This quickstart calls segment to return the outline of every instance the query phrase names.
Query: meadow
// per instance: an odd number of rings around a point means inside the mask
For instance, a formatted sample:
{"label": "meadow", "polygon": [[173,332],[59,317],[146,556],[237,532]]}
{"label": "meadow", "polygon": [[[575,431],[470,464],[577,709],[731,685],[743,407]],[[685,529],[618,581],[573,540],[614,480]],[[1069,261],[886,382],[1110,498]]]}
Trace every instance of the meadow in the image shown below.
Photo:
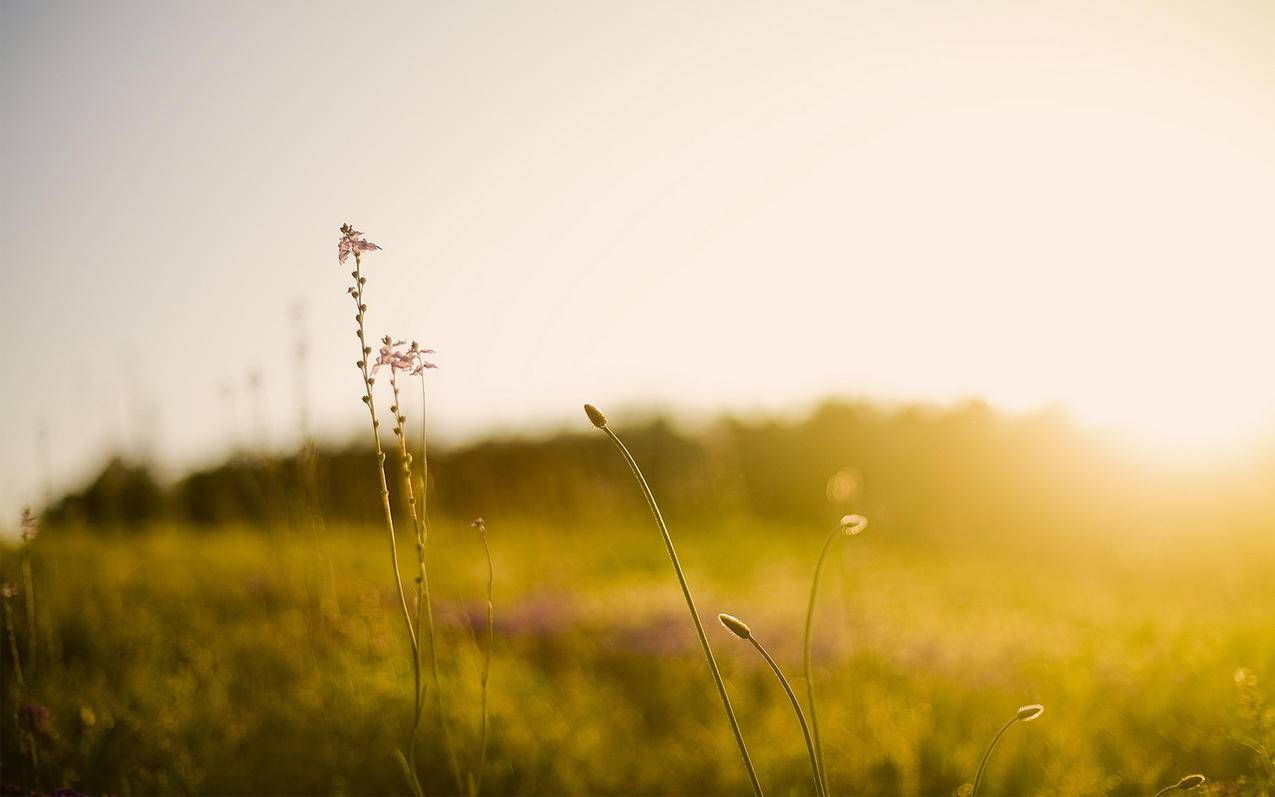
{"label": "meadow", "polygon": [[161,477],[146,463],[111,460],[91,482],[23,518],[19,543],[3,554],[3,786],[6,792],[141,794],[543,794],[1151,795],[1170,790],[1269,797],[1274,786],[1275,710],[1266,698],[1275,669],[1275,508],[1270,501],[1275,458],[1269,450],[1228,466],[1169,467],[1077,429],[1056,413],[1004,417],[978,401],[947,408],[826,402],[804,419],[723,417],[689,432],[663,417],[614,429],[600,409],[583,406],[592,429],[431,450],[422,423],[434,351],[369,333],[362,256],[380,249],[347,224],[337,245],[340,263],[348,263],[369,443],[336,449],[308,438],[298,451],[246,450],[199,472]]}
{"label": "meadow", "polygon": [[[1270,794],[1271,774],[1251,745],[1271,742],[1272,711],[1263,704],[1274,674],[1275,540],[1261,534],[1220,546],[1206,539],[1102,549],[1081,546],[1035,554],[997,544],[913,544],[887,521],[832,547],[818,610],[814,655],[830,792],[840,794],[956,794],[968,785],[990,736],[1023,703],[1045,704],[1045,716],[1006,735],[988,767],[986,794],[1147,795],[1190,771],[1208,774],[1208,794]],[[406,790],[390,752],[410,733],[411,666],[376,528],[336,525],[320,532],[225,526],[209,530],[158,524],[127,535],[84,531],[45,532],[33,546],[39,629],[25,697],[5,673],[4,783],[33,777],[9,723],[17,700],[48,706],[48,724],[39,737],[40,785],[114,794],[393,794]],[[630,523],[533,524],[489,518],[496,582],[490,749],[484,791],[496,794],[740,794],[749,787],[656,531],[639,515]],[[748,621],[800,690],[801,630],[813,562],[827,528],[745,519],[685,522],[669,517],[702,615],[728,611]],[[485,566],[476,533],[466,522],[443,520],[430,539],[446,716],[464,771],[475,769]],[[763,784],[771,794],[811,794],[810,769],[793,714],[764,664],[714,622],[708,631]],[[432,713],[426,717],[421,786],[430,794],[456,792]],[[18,559],[5,550],[4,577],[14,580]]]}

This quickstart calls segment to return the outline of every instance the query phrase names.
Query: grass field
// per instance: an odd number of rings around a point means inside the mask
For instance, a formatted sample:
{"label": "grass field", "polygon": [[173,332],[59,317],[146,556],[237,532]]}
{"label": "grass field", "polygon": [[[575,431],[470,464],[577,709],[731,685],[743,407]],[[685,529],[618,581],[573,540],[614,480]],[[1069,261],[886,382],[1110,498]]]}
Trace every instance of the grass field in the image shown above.
{"label": "grass field", "polygon": [[[988,740],[1020,704],[1043,703],[1044,717],[1008,732],[988,767],[987,795],[1146,795],[1192,771],[1207,774],[1213,794],[1270,794],[1271,774],[1251,745],[1266,743],[1275,718],[1263,702],[1275,675],[1275,541],[1054,553],[1034,556],[994,549],[902,545],[884,528],[876,527],[834,546],[818,609],[814,652],[831,792],[838,794],[954,794],[971,780]],[[166,793],[383,794],[406,790],[392,754],[407,736],[411,720],[411,670],[382,535],[374,529],[335,528],[324,534],[161,528],[125,537],[47,532],[34,545],[38,631],[23,697],[6,671],[2,782],[15,784],[31,774],[11,729],[18,700],[48,706],[50,724],[38,737],[40,785],[128,795]],[[749,787],[658,535],[648,525],[548,528],[505,525],[493,518],[490,527],[496,574],[496,645],[491,684],[492,737],[484,791],[492,794],[745,793]],[[801,632],[811,568],[826,530],[744,523],[697,529],[671,519],[683,562],[706,624],[719,610],[737,614],[767,644],[801,694]],[[467,525],[443,522],[431,539],[447,719],[463,772],[476,769],[480,655],[472,632],[482,624],[485,567],[476,535]],[[813,793],[802,737],[784,696],[753,650],[712,622],[708,629],[764,787],[773,795]],[[455,792],[431,712],[422,767],[427,794]],[[18,559],[6,554],[2,569],[13,581]]]}

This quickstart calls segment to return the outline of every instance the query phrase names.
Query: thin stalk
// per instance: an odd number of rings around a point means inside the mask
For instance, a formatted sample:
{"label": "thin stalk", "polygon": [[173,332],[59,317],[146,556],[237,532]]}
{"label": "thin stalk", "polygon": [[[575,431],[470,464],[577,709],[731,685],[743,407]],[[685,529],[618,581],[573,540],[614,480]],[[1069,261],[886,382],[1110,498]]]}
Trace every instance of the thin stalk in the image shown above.
{"label": "thin stalk", "polygon": [[986,766],[991,754],[1002,735],[1012,726],[1019,721],[1017,717],[1013,717],[997,732],[983,756],[972,787],[971,793],[971,797],[977,797],[979,789]]}
{"label": "thin stalk", "polygon": [[866,527],[867,521],[860,515],[847,515],[833,528],[825,539],[815,566],[807,608],[803,641],[803,674],[805,682],[807,703],[820,778],[826,793],[828,788],[828,779],[817,719],[812,663],[811,644],[814,612],[823,563],[834,540],[841,534],[858,534]]}
{"label": "thin stalk", "polygon": [[776,662],[760,642],[754,637],[750,635],[749,640],[766,661],[772,670],[785,692],[798,718],[808,752],[817,794],[821,797],[826,797],[826,787],[822,780],[816,751],[809,727],[799,702],[789,683]]}
{"label": "thin stalk", "polygon": [[[354,284],[351,290],[357,309],[356,319],[358,324],[356,331],[360,346],[360,358],[357,363],[362,375],[365,389],[363,400],[369,412],[377,461],[377,468],[384,519],[387,531],[393,572],[414,661],[419,660],[419,640],[409,611],[399,565],[396,538],[385,470],[386,455],[382,449],[373,388],[374,380],[370,375],[368,360],[372,350],[367,344],[365,317],[367,307],[363,300],[365,280],[361,274],[361,259],[359,251],[354,251],[355,266],[352,273]],[[423,791],[414,765],[405,768],[410,784],[416,797],[423,797]],[[419,685],[414,692],[414,702],[420,703]]]}
{"label": "thin stalk", "polygon": [[[418,568],[417,583],[416,618],[417,638],[420,638],[423,623],[429,650],[433,685],[445,749],[458,789],[463,786],[443,707],[436,649],[436,636],[427,568],[426,551],[428,528],[424,510],[425,498],[425,479],[421,480],[421,510],[417,510],[417,499],[412,477],[412,457],[407,448],[406,418],[402,411],[395,367],[390,365],[390,380],[394,402],[390,410],[395,414],[395,432],[398,442],[403,481],[416,538]],[[417,692],[417,708],[408,754],[409,764],[415,769],[416,742],[424,712],[424,700],[421,688],[421,673],[423,669],[423,646],[418,645],[414,664]],[[422,445],[425,441],[425,407],[422,403]],[[426,463],[424,447],[422,448],[422,464]]]}
{"label": "thin stalk", "polygon": [[818,725],[813,680],[811,646],[812,628],[817,592],[824,560],[833,542],[842,531],[843,526],[839,523],[827,536],[822,547],[814,569],[805,623],[803,646],[803,672],[807,702],[819,776],[826,788],[827,777],[822,745]]}
{"label": "thin stalk", "polygon": [[3,599],[3,608],[5,625],[14,667],[14,675],[20,690],[25,690],[25,683],[13,619],[13,614],[7,592]]}
{"label": "thin stalk", "polygon": [[488,727],[488,683],[494,644],[494,617],[493,592],[494,570],[484,522],[478,521],[477,525],[485,554],[488,572],[487,587],[487,642],[484,652],[484,660],[481,678],[480,746],[480,760],[476,787],[474,793],[475,797],[481,793],[487,749]]}
{"label": "thin stalk", "polygon": [[[637,463],[623,443],[605,423],[605,419],[598,413],[603,421],[600,425],[591,412],[590,419],[608,435],[628,464],[642,491],[662,536],[716,686],[732,729],[751,784],[756,797],[762,797],[763,791],[747,749],[740,727],[732,707],[721,675],[693,600],[669,532],[655,499]],[[596,409],[588,407],[596,413]]]}
{"label": "thin stalk", "polygon": [[357,250],[354,254],[355,264],[353,275],[355,282],[353,295],[357,306],[357,334],[361,348],[359,364],[362,373],[365,390],[364,402],[368,408],[371,420],[375,452],[377,457],[379,482],[384,518],[388,534],[394,576],[404,618],[414,655],[418,647],[418,639],[413,627],[400,572],[392,511],[384,468],[386,457],[382,449],[379,431],[379,422],[372,388],[374,381],[369,372],[368,358],[372,352],[366,341],[365,313],[366,305],[363,301],[363,288],[365,281],[361,274],[361,255]]}
{"label": "thin stalk", "polygon": [[22,547],[22,566],[24,585],[24,603],[26,611],[27,629],[27,654],[28,674],[33,676],[34,668],[36,633],[37,635],[35,602],[30,549],[30,542],[25,542]]}

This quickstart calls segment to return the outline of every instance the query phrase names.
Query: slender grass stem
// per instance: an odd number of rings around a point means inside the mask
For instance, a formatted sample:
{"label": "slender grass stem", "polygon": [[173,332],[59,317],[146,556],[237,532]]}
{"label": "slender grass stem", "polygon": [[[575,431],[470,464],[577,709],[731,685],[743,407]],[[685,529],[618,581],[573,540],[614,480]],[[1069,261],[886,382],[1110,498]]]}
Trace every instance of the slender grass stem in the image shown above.
{"label": "slender grass stem", "polygon": [[494,645],[494,611],[493,596],[494,570],[484,520],[478,519],[475,524],[479,531],[486,559],[488,574],[486,595],[487,611],[487,640],[485,648],[481,682],[480,737],[480,756],[477,782],[474,792],[474,797],[478,796],[481,792],[485,768],[488,733],[488,684]]}
{"label": "slender grass stem", "polygon": [[1013,718],[1006,722],[995,735],[983,756],[971,790],[970,797],[977,797],[985,769],[991,754],[1002,736],[1010,727],[1019,722],[1027,722],[1037,718],[1043,713],[1044,707],[1038,704],[1021,707]]}
{"label": "slender grass stem", "polygon": [[755,637],[750,635],[749,640],[766,661],[772,670],[786,694],[798,718],[807,748],[817,793],[822,797],[826,797],[826,787],[823,781],[810,728],[807,723],[799,701],[775,660]]}
{"label": "slender grass stem", "polygon": [[642,491],[662,536],[716,686],[732,729],[751,784],[756,797],[762,797],[763,792],[718,667],[692,597],[670,535],[655,498],[636,461],[620,439],[608,426],[604,415],[591,405],[586,405],[586,413],[595,425],[607,434],[629,466]]}
{"label": "slender grass stem", "polygon": [[866,526],[867,520],[857,515],[847,515],[832,529],[825,539],[816,563],[812,579],[804,630],[803,643],[803,671],[810,722],[817,762],[819,776],[826,794],[828,786],[826,767],[818,724],[817,717],[812,666],[811,643],[814,612],[823,563],[834,540],[841,534],[855,535],[861,532]]}
{"label": "slender grass stem", "polygon": [[25,690],[25,681],[20,657],[9,596],[10,589],[7,583],[2,586],[5,590],[3,597],[3,610],[6,634],[8,638],[13,663],[15,680],[20,690]]}
{"label": "slender grass stem", "polygon": [[35,595],[31,559],[31,543],[28,541],[23,543],[21,560],[24,585],[24,603],[26,611],[27,630],[27,654],[28,676],[32,675],[35,669],[35,653],[37,629],[36,621]]}

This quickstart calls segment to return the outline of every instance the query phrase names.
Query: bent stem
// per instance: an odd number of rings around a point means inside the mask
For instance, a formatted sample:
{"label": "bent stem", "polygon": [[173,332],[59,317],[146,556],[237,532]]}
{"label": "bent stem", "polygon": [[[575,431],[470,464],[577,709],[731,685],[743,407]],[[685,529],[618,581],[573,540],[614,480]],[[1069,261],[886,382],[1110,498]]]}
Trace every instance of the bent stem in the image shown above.
{"label": "bent stem", "polygon": [[845,515],[830,532],[824,542],[815,566],[811,587],[806,616],[803,641],[803,673],[806,690],[807,704],[820,778],[826,793],[828,786],[826,768],[818,725],[813,682],[811,643],[814,612],[823,563],[834,540],[842,533],[852,537],[863,531],[868,523],[861,515]]}
{"label": "bent stem", "polygon": [[822,547],[814,569],[805,623],[803,646],[803,673],[805,684],[807,702],[819,776],[826,786],[826,769],[818,726],[813,682],[811,648],[812,626],[818,588],[823,562],[833,542],[842,531],[844,525],[839,523],[827,536]]}
{"label": "bent stem", "polygon": [[811,732],[799,702],[789,683],[776,662],[764,647],[755,637],[750,635],[749,640],[766,661],[772,670],[786,694],[798,718],[808,752],[817,794],[823,797],[827,794],[826,785],[823,780]]}
{"label": "bent stem", "polygon": [[763,792],[720,673],[673,545],[672,539],[655,499],[637,463],[623,443],[608,426],[594,423],[608,435],[629,466],[643,493],[661,534],[685,599],[697,634],[733,732],[750,781],[756,797],[762,797]]}
{"label": "bent stem", "polygon": [[1003,734],[1013,725],[1018,722],[1018,718],[1014,717],[1009,720],[997,733],[983,756],[972,787],[971,793],[971,797],[976,797],[978,793],[986,766],[992,752]]}

